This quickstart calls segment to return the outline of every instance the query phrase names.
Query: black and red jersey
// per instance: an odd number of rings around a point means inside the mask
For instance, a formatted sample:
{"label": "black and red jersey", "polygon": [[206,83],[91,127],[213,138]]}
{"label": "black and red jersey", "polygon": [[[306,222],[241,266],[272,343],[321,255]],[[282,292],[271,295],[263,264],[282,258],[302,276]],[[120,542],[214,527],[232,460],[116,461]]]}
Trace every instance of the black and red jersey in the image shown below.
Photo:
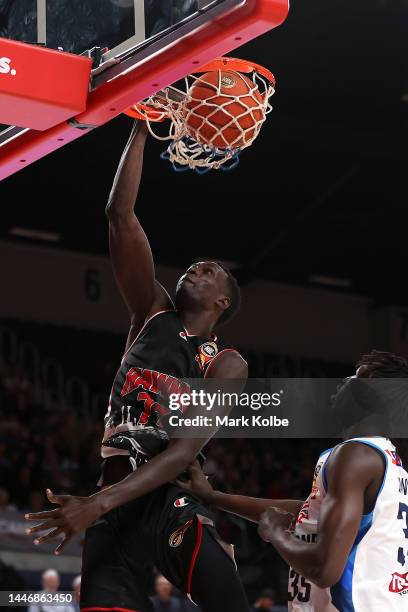
{"label": "black and red jersey", "polygon": [[219,356],[226,351],[236,350],[223,343],[215,336],[209,338],[191,335],[187,333],[176,310],[165,310],[153,315],[145,324],[123,357],[121,364],[114,381],[107,413],[105,417],[105,427],[104,444],[102,448],[102,456],[107,457],[114,454],[129,454],[126,450],[128,442],[123,447],[121,443],[113,443],[113,440],[127,436],[130,432],[146,428],[160,429],[160,419],[169,413],[168,398],[171,393],[188,393],[189,387],[186,379],[206,377]]}

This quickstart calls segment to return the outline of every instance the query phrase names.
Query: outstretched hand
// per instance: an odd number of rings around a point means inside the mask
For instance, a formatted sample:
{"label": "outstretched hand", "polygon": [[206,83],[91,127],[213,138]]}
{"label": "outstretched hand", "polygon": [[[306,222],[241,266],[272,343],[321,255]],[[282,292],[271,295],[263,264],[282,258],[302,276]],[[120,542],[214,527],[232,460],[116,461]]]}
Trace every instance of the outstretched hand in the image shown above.
{"label": "outstretched hand", "polygon": [[85,529],[102,514],[96,496],[84,497],[79,497],[68,495],[54,495],[50,489],[46,489],[46,493],[47,497],[50,502],[59,506],[53,510],[26,514],[25,519],[31,521],[40,521],[39,524],[26,530],[26,533],[30,535],[34,533],[48,531],[48,533],[35,539],[34,544],[38,545],[51,540],[58,539],[62,536],[64,537],[54,551],[57,556],[74,535],[78,534]]}

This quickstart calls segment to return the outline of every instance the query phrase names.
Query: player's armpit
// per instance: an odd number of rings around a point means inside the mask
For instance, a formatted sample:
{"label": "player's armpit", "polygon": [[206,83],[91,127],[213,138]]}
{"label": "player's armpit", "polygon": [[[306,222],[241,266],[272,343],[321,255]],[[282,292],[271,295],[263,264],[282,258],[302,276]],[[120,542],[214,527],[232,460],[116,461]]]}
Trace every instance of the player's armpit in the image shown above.
{"label": "player's armpit", "polygon": [[155,315],[161,312],[174,309],[174,305],[168,293],[158,281],[155,281],[154,294],[153,301],[146,317],[142,311],[141,313],[134,311],[131,315],[131,323],[127,339],[125,351],[126,352],[134,342],[146,322]]}

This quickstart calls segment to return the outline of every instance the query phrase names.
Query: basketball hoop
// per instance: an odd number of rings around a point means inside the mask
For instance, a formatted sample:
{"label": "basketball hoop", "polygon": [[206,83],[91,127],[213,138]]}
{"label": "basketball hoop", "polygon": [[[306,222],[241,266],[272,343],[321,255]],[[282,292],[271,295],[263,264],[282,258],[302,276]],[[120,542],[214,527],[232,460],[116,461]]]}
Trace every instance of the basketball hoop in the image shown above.
{"label": "basketball hoop", "polygon": [[[251,145],[257,137],[267,116],[273,110],[269,100],[275,91],[275,78],[269,70],[257,64],[234,58],[224,57],[212,61],[184,79],[185,92],[170,86],[128,109],[125,114],[137,119],[146,120],[149,131],[156,139],[171,142],[161,157],[170,161],[176,171],[195,170],[200,174],[213,169],[231,170],[238,165],[241,151]],[[164,135],[160,135],[151,124],[170,120],[169,131]]]}

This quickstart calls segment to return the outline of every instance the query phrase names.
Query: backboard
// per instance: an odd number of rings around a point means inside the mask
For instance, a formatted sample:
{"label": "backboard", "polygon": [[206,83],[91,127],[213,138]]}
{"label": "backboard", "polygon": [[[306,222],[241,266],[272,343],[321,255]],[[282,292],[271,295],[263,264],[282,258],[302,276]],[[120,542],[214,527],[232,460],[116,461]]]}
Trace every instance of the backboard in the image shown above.
{"label": "backboard", "polygon": [[[105,60],[154,38],[158,39],[171,31],[176,32],[183,24],[185,32],[197,28],[199,19],[206,21],[225,11],[242,4],[244,0],[96,0],[25,0],[14,2],[0,0],[0,10],[3,26],[0,30],[0,34],[6,38],[27,42],[39,43],[54,49],[61,49],[67,52],[79,54],[93,47],[109,48]],[[175,34],[176,39],[181,34]]]}
{"label": "backboard", "polygon": [[[75,116],[45,132],[39,132],[22,125],[0,132],[0,180],[47,154],[112,119],[132,104],[173,83],[215,58],[229,52],[283,22],[288,14],[288,0],[57,0],[0,0],[0,36],[6,39],[37,44],[45,49],[55,49],[67,53],[92,57],[93,69],[89,83],[89,94],[85,112]],[[28,59],[25,74],[36,71]],[[2,78],[0,69],[0,98],[6,77]],[[3,54],[0,40],[0,59]],[[25,72],[20,70],[19,77]]]}

